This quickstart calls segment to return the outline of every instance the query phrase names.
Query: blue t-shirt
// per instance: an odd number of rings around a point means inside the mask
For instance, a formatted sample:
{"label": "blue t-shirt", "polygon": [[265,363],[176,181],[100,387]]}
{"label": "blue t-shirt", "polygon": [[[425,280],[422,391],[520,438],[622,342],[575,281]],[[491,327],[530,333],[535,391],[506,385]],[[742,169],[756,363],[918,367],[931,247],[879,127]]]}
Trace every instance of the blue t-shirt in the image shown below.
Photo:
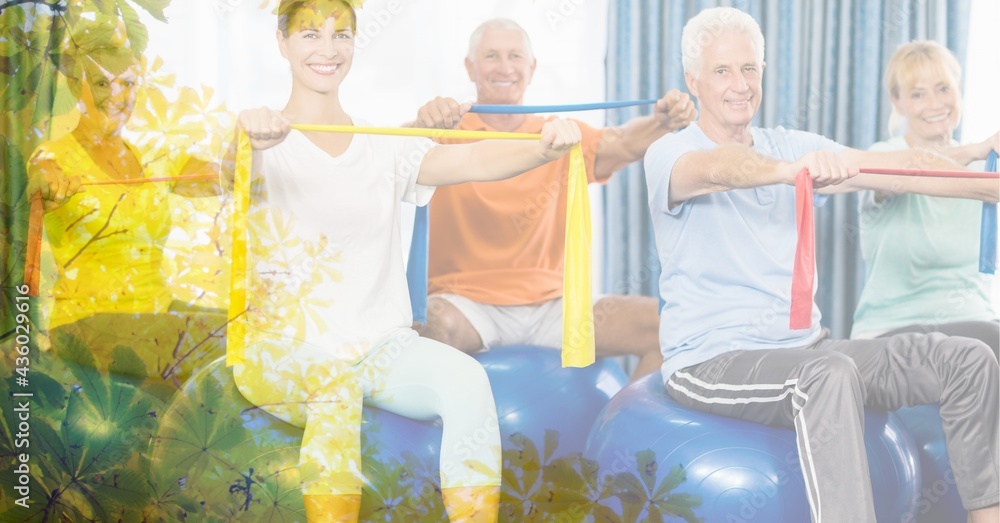
{"label": "blue t-shirt", "polygon": [[[812,328],[807,330],[789,330],[791,280],[796,240],[795,187],[782,184],[712,193],[694,197],[669,210],[669,187],[672,170],[677,160],[687,152],[713,149],[718,146],[695,123],[678,133],[665,135],[650,146],[645,155],[645,169],[653,227],[662,271],[658,287],[665,302],[661,315],[659,339],[664,361],[662,372],[665,380],[677,370],[698,364],[730,351],[798,347],[813,343],[821,334],[819,308],[813,303]],[[780,128],[774,129],[752,128],[753,150],[761,155],[787,161],[795,161],[807,153],[820,150],[842,151],[844,147],[820,135]]]}

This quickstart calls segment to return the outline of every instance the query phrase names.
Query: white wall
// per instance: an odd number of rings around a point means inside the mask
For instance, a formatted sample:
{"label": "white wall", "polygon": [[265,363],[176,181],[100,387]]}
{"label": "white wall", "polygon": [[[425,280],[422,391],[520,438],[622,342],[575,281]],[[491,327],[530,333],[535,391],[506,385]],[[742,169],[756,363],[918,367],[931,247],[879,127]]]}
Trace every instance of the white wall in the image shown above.
{"label": "white wall", "polygon": [[[964,69],[966,76],[964,90],[965,109],[963,119],[962,136],[964,142],[980,141],[1000,131],[1000,3],[995,0],[972,0],[968,53]],[[1000,310],[1000,278],[994,277],[993,301]]]}
{"label": "white wall", "polygon": [[972,0],[968,53],[965,65],[965,73],[966,77],[964,89],[965,109],[962,134],[964,141],[980,141],[1000,130],[1000,50],[1000,3],[995,0]]}

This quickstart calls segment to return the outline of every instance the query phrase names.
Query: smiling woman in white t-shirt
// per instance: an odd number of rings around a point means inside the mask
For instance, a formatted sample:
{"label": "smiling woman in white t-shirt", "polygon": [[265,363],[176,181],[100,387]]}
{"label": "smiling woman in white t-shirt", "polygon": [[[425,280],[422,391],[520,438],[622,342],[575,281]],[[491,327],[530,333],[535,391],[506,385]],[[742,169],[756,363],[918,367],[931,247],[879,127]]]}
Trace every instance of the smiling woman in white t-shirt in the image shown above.
{"label": "smiling woman in white t-shirt", "polygon": [[[976,201],[910,194],[894,194],[869,191],[860,195],[860,225],[862,253],[867,267],[867,278],[855,315],[852,338],[882,337],[904,332],[942,332],[948,335],[981,339],[997,353],[1000,335],[997,312],[991,302],[992,277],[978,273],[979,237],[982,205]],[[959,124],[963,107],[960,91],[961,69],[956,59],[947,48],[934,41],[916,41],[900,46],[890,61],[885,74],[885,85],[894,109],[889,129],[897,136],[871,146],[873,152],[920,148],[936,150],[975,170],[982,170],[984,161],[991,149],[1000,147],[1000,132],[981,143],[959,146],[952,137]]]}
{"label": "smiling woman in white t-shirt", "polygon": [[356,20],[351,1],[283,0],[279,6],[278,46],[291,68],[292,94],[281,112],[265,108],[242,112],[238,121],[254,146],[249,227],[247,345],[244,362],[233,369],[242,395],[281,419],[305,428],[300,464],[307,521],[357,521],[361,488],[358,433],[361,409],[358,399],[405,416],[424,419],[441,416],[444,430],[441,452],[442,496],[451,522],[495,522],[498,514],[500,475],[500,439],[494,404],[485,371],[472,357],[414,333],[400,245],[399,202],[426,205],[436,185],[506,179],[565,155],[581,139],[577,125],[557,119],[544,125],[539,142],[491,140],[459,145],[437,145],[426,139],[293,131],[290,124],[365,125],[345,112],[338,91],[352,65]]}

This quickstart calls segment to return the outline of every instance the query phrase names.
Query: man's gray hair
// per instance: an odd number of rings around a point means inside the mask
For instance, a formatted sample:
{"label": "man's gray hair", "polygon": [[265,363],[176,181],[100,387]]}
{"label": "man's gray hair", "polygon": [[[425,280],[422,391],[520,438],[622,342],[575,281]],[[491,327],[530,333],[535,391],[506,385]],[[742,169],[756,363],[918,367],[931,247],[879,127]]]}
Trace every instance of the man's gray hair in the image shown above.
{"label": "man's gray hair", "polygon": [[486,21],[479,25],[470,36],[467,58],[474,60],[476,51],[481,43],[483,35],[487,30],[494,29],[514,30],[518,31],[523,35],[526,51],[528,58],[534,58],[533,51],[530,39],[526,31],[516,21],[506,18],[496,18]]}
{"label": "man's gray hair", "polygon": [[731,7],[716,7],[702,10],[699,14],[689,20],[684,26],[681,39],[682,57],[683,70],[697,76],[701,67],[704,48],[720,35],[727,32],[743,32],[751,38],[756,56],[759,62],[763,63],[765,46],[764,38],[759,25],[749,14]]}

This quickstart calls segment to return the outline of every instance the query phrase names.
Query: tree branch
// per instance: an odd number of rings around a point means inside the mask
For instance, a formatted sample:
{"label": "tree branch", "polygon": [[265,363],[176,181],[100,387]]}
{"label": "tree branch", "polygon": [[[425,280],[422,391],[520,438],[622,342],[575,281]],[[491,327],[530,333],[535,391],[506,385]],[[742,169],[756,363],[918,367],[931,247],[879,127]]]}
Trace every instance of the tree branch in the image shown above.
{"label": "tree branch", "polygon": [[0,12],[9,7],[25,4],[36,4],[45,6],[55,12],[65,12],[67,8],[65,4],[64,6],[62,0],[55,0],[51,3],[40,0],[9,0],[1,4],[0,5]]}

